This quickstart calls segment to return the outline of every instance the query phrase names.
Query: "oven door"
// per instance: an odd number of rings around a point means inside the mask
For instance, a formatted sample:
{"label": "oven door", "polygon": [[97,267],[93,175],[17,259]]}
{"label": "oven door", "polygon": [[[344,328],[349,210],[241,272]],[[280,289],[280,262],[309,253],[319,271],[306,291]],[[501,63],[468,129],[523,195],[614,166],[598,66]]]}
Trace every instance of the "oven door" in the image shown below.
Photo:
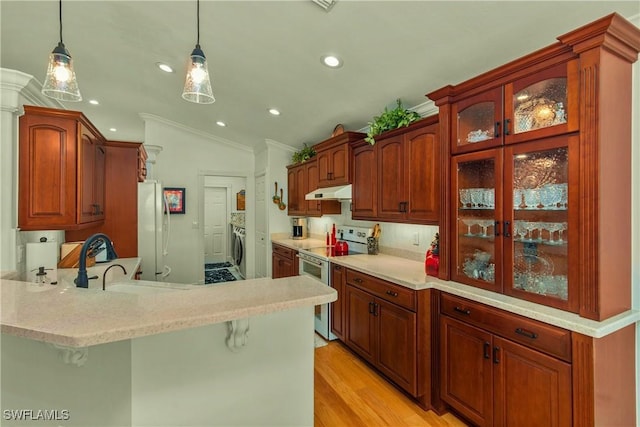
{"label": "oven door", "polygon": [[[311,257],[301,253],[299,256],[299,275],[307,276],[316,280],[329,287],[329,262],[315,257]],[[331,309],[330,304],[315,305],[315,312],[314,323],[316,332],[329,341],[337,338],[330,330],[330,322]]]}

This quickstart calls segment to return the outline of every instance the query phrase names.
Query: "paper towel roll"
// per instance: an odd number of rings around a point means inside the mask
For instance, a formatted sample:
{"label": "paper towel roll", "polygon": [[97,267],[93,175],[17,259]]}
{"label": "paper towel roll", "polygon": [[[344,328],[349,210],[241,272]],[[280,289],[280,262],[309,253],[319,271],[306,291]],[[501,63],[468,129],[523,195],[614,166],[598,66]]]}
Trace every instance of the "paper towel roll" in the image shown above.
{"label": "paper towel roll", "polygon": [[36,243],[26,243],[26,268],[29,281],[38,282],[36,274],[38,271],[39,267],[44,267],[47,274],[47,283],[53,282],[57,281],[57,242],[40,242]]}

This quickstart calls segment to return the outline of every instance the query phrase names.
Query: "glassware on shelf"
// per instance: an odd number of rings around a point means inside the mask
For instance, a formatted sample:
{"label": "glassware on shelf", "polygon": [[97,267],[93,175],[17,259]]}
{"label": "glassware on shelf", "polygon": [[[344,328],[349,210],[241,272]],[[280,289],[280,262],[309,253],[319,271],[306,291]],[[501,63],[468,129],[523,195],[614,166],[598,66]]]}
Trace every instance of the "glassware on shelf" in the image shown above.
{"label": "glassware on shelf", "polygon": [[469,207],[471,204],[471,194],[470,189],[460,189],[459,192],[460,198],[460,202],[462,205],[462,209]]}
{"label": "glassware on shelf", "polygon": [[469,189],[469,190],[471,194],[471,207],[474,208],[480,208],[483,204],[483,189],[475,188],[471,189]]}
{"label": "glassware on shelf", "polygon": [[534,188],[526,189],[523,191],[524,196],[524,202],[526,209],[537,209],[539,205],[540,199],[538,192],[538,190]]}
{"label": "glassware on shelf", "polygon": [[491,209],[495,208],[495,190],[492,188],[488,189],[484,189],[483,192],[483,203],[485,208],[489,208]]}
{"label": "glassware on shelf", "polygon": [[463,235],[467,236],[471,236],[469,237],[475,236],[472,232],[472,227],[477,224],[477,223],[475,219],[462,219],[463,223],[467,226],[467,233]]}
{"label": "glassware on shelf", "polygon": [[514,209],[519,209],[522,207],[524,198],[524,189],[514,188],[513,193],[513,205]]}
{"label": "glassware on shelf", "polygon": [[481,280],[493,283],[495,280],[495,264],[489,262],[492,256],[490,253],[476,250],[472,258],[466,256],[463,266],[463,272],[466,276],[477,280]]}

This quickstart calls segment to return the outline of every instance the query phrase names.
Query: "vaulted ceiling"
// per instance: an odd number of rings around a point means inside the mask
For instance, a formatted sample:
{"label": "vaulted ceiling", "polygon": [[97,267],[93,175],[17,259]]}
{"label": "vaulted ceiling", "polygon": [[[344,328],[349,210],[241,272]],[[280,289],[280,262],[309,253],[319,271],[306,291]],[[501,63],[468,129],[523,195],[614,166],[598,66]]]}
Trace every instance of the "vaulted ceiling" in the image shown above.
{"label": "vaulted ceiling", "polygon": [[[151,114],[221,138],[255,148],[267,138],[295,147],[327,139],[338,122],[348,130],[362,129],[370,119],[399,98],[410,108],[428,101],[424,94],[448,84],[455,84],[556,41],[556,37],[615,11],[628,19],[640,14],[639,1],[367,1],[339,0],[328,13],[309,0],[289,1],[200,1],[200,43],[208,59],[216,103],[198,106],[181,99],[186,61],[196,42],[196,1],[132,1],[63,1],[63,39],[75,62],[75,67],[84,101],[64,104],[64,108],[83,111],[109,139],[143,141],[145,125],[139,113]],[[1,34],[1,66],[31,74],[42,83],[49,54],[58,42],[58,1],[0,1]],[[340,69],[329,69],[320,62],[321,55],[336,53],[345,63]],[[156,68],[159,61],[171,65],[176,72],[168,74]],[[273,106],[283,113],[276,118],[267,112]],[[99,100],[99,105],[88,104],[89,99]],[[223,128],[215,124],[220,120],[228,124]]]}

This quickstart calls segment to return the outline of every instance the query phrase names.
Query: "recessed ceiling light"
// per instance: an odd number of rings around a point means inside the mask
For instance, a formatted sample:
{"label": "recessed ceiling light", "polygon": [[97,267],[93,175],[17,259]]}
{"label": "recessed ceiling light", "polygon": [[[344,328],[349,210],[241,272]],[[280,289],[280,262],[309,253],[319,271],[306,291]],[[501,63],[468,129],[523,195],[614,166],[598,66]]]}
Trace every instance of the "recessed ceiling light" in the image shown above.
{"label": "recessed ceiling light", "polygon": [[89,100],[89,103],[95,105],[99,105],[99,101],[95,100],[96,99],[93,99]]}
{"label": "recessed ceiling light", "polygon": [[227,126],[225,122],[219,121],[217,121],[216,124],[221,127],[225,127]]}
{"label": "recessed ceiling light", "polygon": [[323,64],[331,68],[337,68],[342,67],[343,63],[341,59],[334,55],[326,55],[321,58]]}
{"label": "recessed ceiling light", "polygon": [[113,128],[108,129],[112,132],[116,132],[117,130],[117,129],[112,127]]}
{"label": "recessed ceiling light", "polygon": [[169,65],[162,63],[156,63],[157,66],[163,71],[168,73],[172,73],[173,71],[172,67],[169,66]]}
{"label": "recessed ceiling light", "polygon": [[269,109],[269,113],[275,116],[279,116],[281,114],[280,111],[274,108],[270,108],[272,109]]}

